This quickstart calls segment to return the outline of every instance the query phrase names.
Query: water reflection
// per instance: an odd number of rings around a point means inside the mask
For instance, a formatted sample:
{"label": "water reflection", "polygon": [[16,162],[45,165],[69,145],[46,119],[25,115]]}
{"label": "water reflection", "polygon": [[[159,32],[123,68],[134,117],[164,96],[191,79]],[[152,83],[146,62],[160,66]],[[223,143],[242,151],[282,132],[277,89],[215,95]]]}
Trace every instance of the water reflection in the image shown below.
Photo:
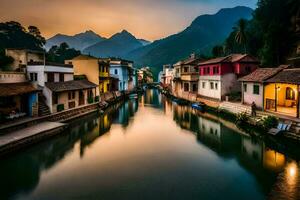
{"label": "water reflection", "polygon": [[[34,146],[25,151],[0,159],[0,168],[1,182],[0,199],[39,199],[43,198],[50,199],[49,195],[56,185],[64,188],[64,194],[57,199],[71,198],[76,194],[88,192],[88,196],[74,196],[79,199],[94,198],[112,199],[122,197],[122,199],[174,199],[239,198],[260,199],[264,197],[271,199],[300,199],[299,164],[296,157],[291,156],[270,146],[265,140],[233,131],[230,123],[222,124],[217,118],[207,115],[200,116],[188,106],[177,106],[154,90],[147,90],[142,97],[114,105],[101,115],[94,114],[75,121],[71,124],[69,130],[57,137]],[[48,174],[52,173],[77,178],[79,186],[74,186],[74,182],[65,182]],[[236,182],[227,182],[231,176],[236,178]],[[213,190],[207,186],[214,183]],[[189,139],[194,138],[195,144]]]}

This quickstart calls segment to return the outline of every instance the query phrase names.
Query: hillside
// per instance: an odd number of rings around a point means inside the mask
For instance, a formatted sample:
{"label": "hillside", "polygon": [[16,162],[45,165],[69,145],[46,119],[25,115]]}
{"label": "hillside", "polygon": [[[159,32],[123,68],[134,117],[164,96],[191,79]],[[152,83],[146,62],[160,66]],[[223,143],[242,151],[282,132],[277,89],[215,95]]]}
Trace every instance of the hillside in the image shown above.
{"label": "hillside", "polygon": [[158,72],[163,64],[174,63],[181,59],[187,57],[190,53],[195,52],[201,54],[209,54],[213,46],[222,42],[225,40],[232,30],[232,28],[240,18],[251,19],[253,10],[250,7],[239,7],[222,9],[214,15],[202,15],[196,18],[189,27],[179,33],[160,40],[158,40],[144,47],[135,50],[126,55],[126,58],[133,60],[139,65],[147,65],[153,67],[155,72]]}

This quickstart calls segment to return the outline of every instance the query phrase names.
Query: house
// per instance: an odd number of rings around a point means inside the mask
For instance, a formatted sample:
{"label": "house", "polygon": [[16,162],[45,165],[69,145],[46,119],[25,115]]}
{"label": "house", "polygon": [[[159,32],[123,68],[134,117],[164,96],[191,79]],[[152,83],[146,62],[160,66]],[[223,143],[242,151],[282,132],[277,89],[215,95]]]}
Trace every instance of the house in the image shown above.
{"label": "house", "polygon": [[288,67],[289,66],[281,66],[277,68],[259,68],[250,74],[243,77],[238,80],[242,83],[242,89],[241,87],[242,95],[242,103],[247,105],[251,105],[254,101],[258,108],[263,109],[264,105],[264,81],[265,81],[272,77],[284,69]]}
{"label": "house", "polygon": [[41,91],[39,94],[39,104],[41,109],[39,109],[39,116],[47,115],[51,113],[55,113],[64,110],[86,105],[94,102],[99,101],[99,90],[95,88],[99,85],[97,85],[92,83],[87,80],[80,80],[78,81],[74,80],[74,72],[73,65],[69,64],[46,63],[34,62],[30,62],[27,66],[27,75],[30,81]]}
{"label": "house", "polygon": [[110,76],[117,80],[118,80],[118,90],[120,91],[124,91],[129,90],[129,82],[133,80],[132,79],[133,73],[132,74],[133,68],[133,62],[131,61],[126,60],[117,58],[111,58],[110,61]]}
{"label": "house", "polygon": [[44,62],[45,56],[45,52],[41,51],[25,49],[21,48],[8,48],[6,49],[5,50],[5,55],[13,58],[14,60],[10,67],[13,69],[11,70],[17,70],[19,71],[26,68],[26,67],[29,62]]}
{"label": "house", "polygon": [[65,64],[72,64],[74,68],[74,74],[76,78],[84,77],[86,78],[93,83],[99,86],[99,91],[98,89],[97,96],[101,93],[105,93],[112,90],[111,89],[110,73],[109,68],[109,60],[107,59],[101,59],[94,57],[86,55],[79,55],[71,60],[67,60],[66,59]]}
{"label": "house", "polygon": [[162,70],[161,76],[159,80],[161,84],[165,87],[172,86],[173,75],[174,69],[173,71],[173,66],[171,65],[164,65],[163,68],[163,72]]}
{"label": "house", "polygon": [[38,99],[37,90],[31,83],[27,81],[25,73],[19,72],[0,72],[0,122],[2,117],[7,119],[11,119],[20,117],[27,116],[33,117],[38,115]]}
{"label": "house", "polygon": [[198,94],[203,97],[212,98],[218,100],[224,100],[227,95],[241,91],[240,82],[239,84],[238,79],[244,76],[249,74],[258,68],[260,62],[255,58],[247,54],[234,54],[224,57],[216,58],[205,61],[198,64],[200,77],[199,76]]}
{"label": "house", "polygon": [[74,65],[66,64],[62,64],[46,62],[47,63],[41,62],[29,62],[27,65],[27,75],[30,81],[38,86],[43,87],[44,87],[46,82],[63,82],[73,80],[74,73],[73,66]]}
{"label": "house", "polygon": [[53,113],[60,112],[64,110],[71,109],[87,105],[99,101],[99,96],[97,96],[98,85],[95,84],[86,80],[71,80],[73,81],[59,82],[49,82],[45,83],[44,93],[47,98],[47,104],[50,109],[50,112]]}
{"label": "house", "polygon": [[202,59],[198,57],[193,53],[186,59],[182,61],[177,62],[173,67],[174,67],[174,71],[173,88],[173,94],[180,97],[184,96],[184,92],[186,94],[193,93],[191,94],[196,94],[198,93],[198,89],[199,71],[198,64],[204,59]]}
{"label": "house", "polygon": [[265,81],[264,90],[264,110],[273,112],[294,117],[299,117],[299,100],[300,72],[299,68],[289,68],[281,71],[274,76],[270,78]]}

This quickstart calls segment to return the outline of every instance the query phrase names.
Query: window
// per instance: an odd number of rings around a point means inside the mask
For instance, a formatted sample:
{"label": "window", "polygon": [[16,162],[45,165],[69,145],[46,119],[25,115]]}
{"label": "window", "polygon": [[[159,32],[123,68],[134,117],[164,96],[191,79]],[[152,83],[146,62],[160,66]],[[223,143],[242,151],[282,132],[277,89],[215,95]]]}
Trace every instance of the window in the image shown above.
{"label": "window", "polygon": [[193,92],[199,91],[198,90],[197,84],[193,84]]}
{"label": "window", "polygon": [[213,74],[219,74],[219,67],[217,66],[215,67],[213,67]]}
{"label": "window", "polygon": [[118,74],[118,70],[116,68],[114,71],[114,74]]}
{"label": "window", "polygon": [[218,83],[215,83],[215,89],[218,90]]}
{"label": "window", "polygon": [[53,103],[52,101],[53,104],[58,104],[58,94],[57,93],[53,93],[52,98]]}
{"label": "window", "polygon": [[184,83],[184,90],[185,92],[189,91],[189,84],[188,83]]}
{"label": "window", "polygon": [[68,99],[71,100],[75,99],[75,91],[70,91],[72,92],[68,92]]}
{"label": "window", "polygon": [[93,91],[92,90],[88,90],[88,98],[93,98]]}
{"label": "window", "polygon": [[202,82],[202,88],[205,88],[206,84],[206,82]]}
{"label": "window", "polygon": [[259,92],[260,88],[259,85],[253,85],[253,94],[259,95],[260,94],[260,90]]}
{"label": "window", "polygon": [[63,73],[59,73],[59,82],[64,82],[64,74]]}
{"label": "window", "polygon": [[54,73],[47,73],[47,82],[54,82]]}
{"label": "window", "polygon": [[247,73],[250,73],[251,71],[251,67],[250,66],[246,66],[246,68],[245,68]]}
{"label": "window", "polygon": [[295,100],[295,92],[292,88],[288,87],[286,89],[286,100]]}
{"label": "window", "polygon": [[210,89],[214,89],[214,83],[212,81],[210,84]]}
{"label": "window", "polygon": [[247,84],[245,84],[243,85],[244,89],[244,92],[247,92]]}
{"label": "window", "polygon": [[188,72],[188,67],[184,67],[184,71],[185,73]]}
{"label": "window", "polygon": [[37,81],[37,73],[30,73],[30,80],[33,81]]}

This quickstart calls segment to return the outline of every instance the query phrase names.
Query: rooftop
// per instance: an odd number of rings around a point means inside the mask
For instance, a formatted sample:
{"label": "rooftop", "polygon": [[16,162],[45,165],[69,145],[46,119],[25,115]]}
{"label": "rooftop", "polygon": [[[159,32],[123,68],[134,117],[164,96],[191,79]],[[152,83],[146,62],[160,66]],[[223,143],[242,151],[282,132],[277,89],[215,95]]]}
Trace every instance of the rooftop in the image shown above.
{"label": "rooftop", "polygon": [[280,72],[271,78],[265,81],[265,82],[270,83],[281,83],[296,84],[300,84],[300,68],[294,68],[292,69],[286,69]]}
{"label": "rooftop", "polygon": [[226,63],[243,62],[252,62],[259,63],[259,61],[254,57],[247,54],[233,54],[223,57],[214,58],[203,62],[199,63],[200,67],[202,65],[214,64],[221,63]]}
{"label": "rooftop", "polygon": [[49,88],[51,91],[56,92],[70,91],[74,90],[89,89],[96,88],[97,86],[96,84],[92,83],[87,80],[72,80],[74,81],[60,82],[48,82],[45,84],[47,88]]}
{"label": "rooftop", "polygon": [[287,66],[289,65],[282,65],[276,68],[259,68],[255,70],[255,71],[250,74],[239,79],[239,81],[248,82],[262,82],[272,77],[281,71],[289,67]]}
{"label": "rooftop", "polygon": [[31,83],[27,82],[22,82],[24,83],[1,83],[0,86],[0,95],[1,97],[10,96],[14,96],[29,93],[37,91],[37,90]]}

